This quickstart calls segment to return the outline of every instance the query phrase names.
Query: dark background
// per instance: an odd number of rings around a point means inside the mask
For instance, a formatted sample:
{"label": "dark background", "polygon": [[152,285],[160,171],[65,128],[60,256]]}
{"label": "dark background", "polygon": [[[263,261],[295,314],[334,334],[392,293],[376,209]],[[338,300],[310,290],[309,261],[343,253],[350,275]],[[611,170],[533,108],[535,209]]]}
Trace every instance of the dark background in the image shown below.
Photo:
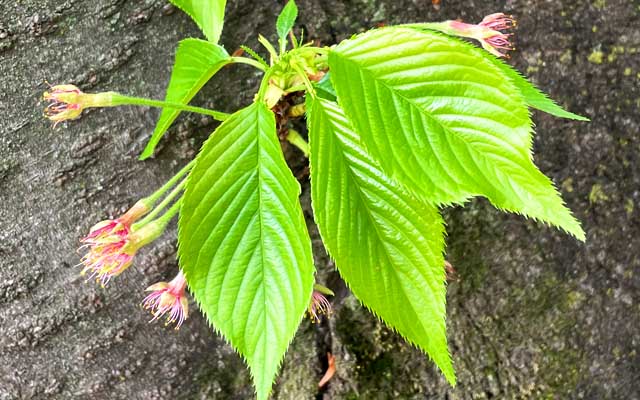
{"label": "dark background", "polygon": [[[370,316],[344,288],[323,250],[315,227],[311,225],[320,280],[337,290],[334,318],[315,326],[305,319],[287,355],[273,393],[277,399],[580,399],[640,399],[640,235],[639,214],[640,2],[624,0],[570,1],[540,0],[446,1],[437,9],[430,0],[298,0],[306,36],[330,44],[378,24],[451,19],[479,22],[484,15],[499,11],[514,14],[519,20],[512,63],[569,110],[592,117],[591,124],[560,120],[536,112],[535,162],[557,183],[567,203],[584,225],[588,237],[585,245],[560,232],[519,217],[498,212],[482,199],[445,211],[448,228],[448,259],[455,265],[460,279],[448,286],[448,324],[450,344],[460,383],[450,389],[430,361]],[[104,290],[79,277],[77,241],[96,221],[116,215],[150,192],[190,160],[216,124],[209,118],[184,114],[160,145],[156,158],[140,163],[136,159],[154,127],[158,110],[128,107],[85,112],[81,119],[54,128],[41,115],[44,83],[74,83],[87,91],[111,90],[162,99],[179,39],[202,36],[191,19],[162,0],[45,0],[0,1],[0,350],[0,399],[242,399],[252,397],[250,377],[240,358],[210,329],[192,302],[193,314],[179,332],[154,323],[138,305],[148,284],[170,278],[176,271],[175,228],[137,257],[135,266]],[[273,39],[275,18],[284,1],[229,1],[222,43],[231,52],[244,43],[255,47],[258,32]],[[226,67],[193,103],[230,112],[251,102],[259,77],[248,66]],[[327,365],[326,352],[337,356],[337,374],[321,392],[316,387]],[[286,149],[290,163],[299,167],[304,160],[296,150]],[[304,182],[302,200],[311,226],[308,183]]]}

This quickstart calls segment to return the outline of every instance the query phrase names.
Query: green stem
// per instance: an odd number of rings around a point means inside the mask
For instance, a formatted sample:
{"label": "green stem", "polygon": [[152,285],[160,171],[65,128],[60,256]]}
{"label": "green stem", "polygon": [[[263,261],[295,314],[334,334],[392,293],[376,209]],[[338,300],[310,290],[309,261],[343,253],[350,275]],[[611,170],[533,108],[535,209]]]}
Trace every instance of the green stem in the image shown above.
{"label": "green stem", "polygon": [[402,24],[398,26],[401,27],[417,29],[428,29],[435,30],[447,33],[451,33],[451,29],[447,29],[448,25],[446,22],[427,22],[425,23],[414,23]]}
{"label": "green stem", "polygon": [[286,38],[280,38],[279,40],[280,52],[279,54],[281,58],[285,53],[286,52],[287,40]]}
{"label": "green stem", "polygon": [[266,100],[264,98],[269,85],[269,81],[273,73],[273,68],[269,68],[266,72],[262,80],[259,90],[257,94],[256,99],[262,101]]}
{"label": "green stem", "polygon": [[308,143],[297,131],[293,129],[289,129],[286,139],[290,143],[299,149],[304,153],[305,157],[309,158],[310,151],[310,147]]}
{"label": "green stem", "polygon": [[155,207],[152,211],[141,220],[132,226],[132,230],[136,231],[156,218],[165,207],[170,204],[173,199],[181,193],[184,188],[186,184],[187,179],[185,178]]}
{"label": "green stem", "polygon": [[229,116],[229,114],[217,111],[199,107],[191,106],[183,104],[163,101],[136,97],[128,96],[117,93],[112,93],[112,102],[111,106],[130,105],[140,105],[163,108],[170,108],[212,116],[215,120],[222,121],[226,120]]}
{"label": "green stem", "polygon": [[285,94],[292,93],[300,91],[304,91],[306,89],[306,85],[302,84],[303,85],[298,85],[290,87],[285,91]]}
{"label": "green stem", "polygon": [[195,164],[195,160],[193,160],[190,162],[171,178],[161,187],[149,196],[143,199],[144,202],[150,206],[153,206],[166,191],[172,187],[188,172],[192,169]]}
{"label": "green stem", "polygon": [[240,63],[250,65],[264,72],[266,71],[267,67],[260,62],[256,60],[250,58],[244,57],[232,57],[232,62],[235,63]]}
{"label": "green stem", "polygon": [[315,98],[316,95],[315,90],[306,73],[302,67],[298,64],[294,62],[292,65],[293,68],[302,78],[307,90],[307,93],[314,98]]}
{"label": "green stem", "polygon": [[182,202],[182,198],[180,198],[174,203],[168,211],[159,218],[158,217],[157,221],[162,224],[165,225],[179,212]]}

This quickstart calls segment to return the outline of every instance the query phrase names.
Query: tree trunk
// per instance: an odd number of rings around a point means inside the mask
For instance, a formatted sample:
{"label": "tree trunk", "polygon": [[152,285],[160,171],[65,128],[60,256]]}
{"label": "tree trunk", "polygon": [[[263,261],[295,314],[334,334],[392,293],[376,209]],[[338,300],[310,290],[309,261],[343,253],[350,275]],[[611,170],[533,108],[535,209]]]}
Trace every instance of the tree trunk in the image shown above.
{"label": "tree trunk", "polygon": [[[318,325],[303,321],[274,388],[274,399],[337,399],[640,398],[640,303],[640,228],[637,205],[640,200],[639,138],[640,22],[638,3],[624,0],[593,1],[465,1],[389,0],[298,0],[305,37],[330,45],[355,33],[381,24],[461,18],[472,23],[497,10],[515,14],[519,21],[514,58],[510,61],[568,109],[593,117],[591,123],[564,121],[536,112],[536,162],[556,183],[588,232],[585,245],[560,232],[515,215],[503,214],[481,199],[445,211],[448,228],[448,259],[457,269],[458,280],[448,284],[448,336],[460,384],[451,389],[428,359],[371,316],[345,288],[323,248],[311,216],[308,181],[304,180],[302,200],[311,231],[320,280],[337,291],[334,317]],[[192,301],[192,315],[179,332],[147,321],[151,318],[139,305],[145,287],[177,272],[175,228],[135,259],[135,266],[103,289],[79,277],[78,239],[97,221],[118,214],[153,190],[190,160],[216,125],[211,118],[183,114],[162,143],[154,160],[136,161],[158,118],[158,110],[128,107],[85,112],[81,119],[54,128],[42,116],[41,96],[46,83],[74,83],[86,91],[110,90],[162,99],[169,77],[176,45],[182,38],[203,36],[187,16],[161,0],[0,1],[0,353],[0,399],[243,399],[252,397],[251,379],[241,359],[208,325]],[[230,52],[245,43],[257,49],[257,33],[273,38],[275,18],[285,1],[229,1],[223,43]],[[243,65],[224,68],[193,103],[229,112],[251,103],[260,75]],[[316,387],[327,366],[327,352],[336,356],[336,374],[323,389]],[[306,161],[295,149],[285,149],[292,168],[300,170]]]}

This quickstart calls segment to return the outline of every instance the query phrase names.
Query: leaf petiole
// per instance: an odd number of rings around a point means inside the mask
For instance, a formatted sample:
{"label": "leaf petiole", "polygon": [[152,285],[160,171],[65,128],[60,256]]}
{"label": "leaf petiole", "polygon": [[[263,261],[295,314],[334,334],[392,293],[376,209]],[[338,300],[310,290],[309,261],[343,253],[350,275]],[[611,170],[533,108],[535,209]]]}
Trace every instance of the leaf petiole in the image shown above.
{"label": "leaf petiole", "polygon": [[232,63],[237,63],[246,64],[254,67],[264,72],[267,70],[268,66],[265,62],[264,64],[257,60],[251,58],[243,57],[231,57]]}
{"label": "leaf petiole", "polygon": [[262,44],[269,53],[270,55],[270,65],[273,65],[279,59],[278,54],[276,50],[272,44],[262,35],[260,34],[258,37],[258,42]]}

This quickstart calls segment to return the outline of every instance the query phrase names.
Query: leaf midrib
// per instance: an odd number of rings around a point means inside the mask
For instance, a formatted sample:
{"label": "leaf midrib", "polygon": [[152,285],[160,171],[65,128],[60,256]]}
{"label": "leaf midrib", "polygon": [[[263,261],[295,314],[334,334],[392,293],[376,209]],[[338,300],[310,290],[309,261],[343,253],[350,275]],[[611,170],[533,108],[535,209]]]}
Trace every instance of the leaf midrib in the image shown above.
{"label": "leaf midrib", "polygon": [[[363,190],[360,185],[353,169],[348,161],[345,150],[343,150],[345,146],[336,133],[331,132],[337,143],[340,150],[340,156],[348,171],[351,180],[357,188],[358,198],[360,202],[366,210],[367,219],[376,233],[377,241],[383,246],[385,259],[387,260],[388,264],[392,266],[391,270],[395,276],[397,282],[401,282],[403,280],[398,276],[401,272],[397,270],[395,264],[389,256],[387,246],[384,240],[382,240],[383,236],[372,215],[373,213],[364,196]],[[411,306],[412,311],[414,315],[419,316],[412,303],[408,302]],[[421,326],[424,332],[428,332],[422,321],[418,318]],[[328,114],[325,110],[324,106],[321,107],[326,118]],[[334,129],[341,128],[330,122],[327,123],[333,125]],[[330,117],[325,120],[331,121]],[[407,299],[407,297],[403,294],[404,298]]]}
{"label": "leaf midrib", "polygon": [[[260,103],[256,103],[256,112],[257,116],[256,121],[256,131],[258,134],[256,142],[256,162],[258,173],[258,202],[260,233],[260,242],[261,264],[260,272],[261,274],[262,298],[263,306],[264,329],[260,336],[266,335],[268,331],[267,326],[268,325],[267,316],[266,284],[265,277],[265,263],[264,240],[264,225],[262,209],[263,195],[262,190],[263,172],[262,170],[263,166],[260,162],[262,148],[261,144],[262,132],[260,125],[262,121],[262,116],[261,107],[265,107]],[[267,346],[263,344],[263,361],[267,361]],[[265,368],[261,368],[262,374],[261,385],[266,381],[265,374],[267,373]],[[259,339],[255,342],[258,343]]]}

